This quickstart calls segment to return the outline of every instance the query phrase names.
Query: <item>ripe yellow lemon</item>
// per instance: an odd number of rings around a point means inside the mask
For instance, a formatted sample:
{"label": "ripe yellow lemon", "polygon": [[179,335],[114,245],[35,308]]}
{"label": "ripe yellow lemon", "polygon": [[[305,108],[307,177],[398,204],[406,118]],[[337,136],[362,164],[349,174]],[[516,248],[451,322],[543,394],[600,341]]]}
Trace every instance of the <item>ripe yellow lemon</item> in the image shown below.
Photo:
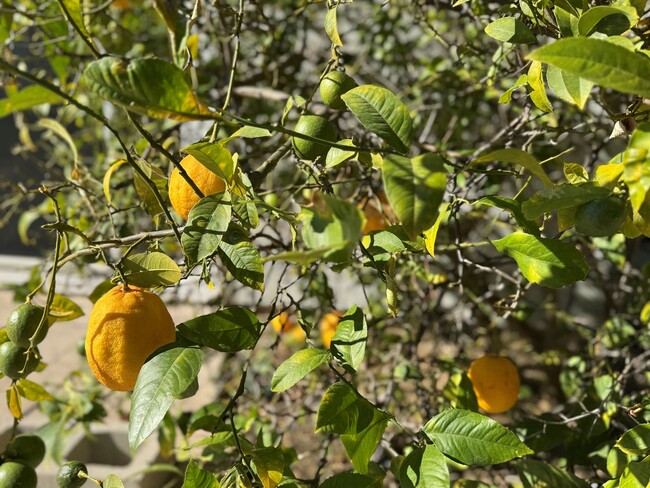
{"label": "ripe yellow lemon", "polygon": [[149,355],[162,346],[175,341],[175,325],[163,301],[154,293],[137,287],[118,285],[109,291],[96,302],[90,314],[85,344],[86,356],[91,369],[98,381],[114,391],[129,391],[133,389],[140,369]]}
{"label": "ripe yellow lemon", "polygon": [[321,338],[326,349],[330,349],[331,341],[335,333],[341,318],[341,313],[337,311],[333,311],[335,312],[330,312],[324,315],[320,322],[319,327],[321,335]]}
{"label": "ripe yellow lemon", "polygon": [[468,372],[468,376],[472,382],[474,391],[477,398],[479,407],[488,413],[501,413],[507,411],[515,405],[520,391],[520,380],[516,366],[510,359],[500,356],[484,356],[472,362]]}
{"label": "ripe yellow lemon", "polygon": [[[200,198],[179,172],[178,168],[174,168],[169,181],[169,196],[173,209],[185,220],[187,220],[191,209],[200,199]],[[205,196],[211,195],[225,190],[226,184],[224,180],[209,170],[196,159],[192,155],[187,155],[180,163],[188,175]]]}
{"label": "ripe yellow lemon", "polygon": [[292,341],[299,342],[304,341],[305,337],[305,333],[293,317],[291,317],[286,311],[282,312],[271,320],[270,324],[276,333],[287,335]]}

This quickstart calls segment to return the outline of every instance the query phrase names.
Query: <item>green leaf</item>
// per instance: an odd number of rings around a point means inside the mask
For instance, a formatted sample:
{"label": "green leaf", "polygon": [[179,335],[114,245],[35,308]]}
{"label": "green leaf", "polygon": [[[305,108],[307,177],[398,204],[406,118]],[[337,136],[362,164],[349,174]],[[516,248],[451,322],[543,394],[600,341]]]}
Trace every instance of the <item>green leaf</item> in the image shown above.
{"label": "green leaf", "polygon": [[356,473],[339,473],[329,478],[322,483],[319,488],[374,488],[375,484],[375,480],[371,477]]}
{"label": "green leaf", "polygon": [[345,314],[340,320],[331,342],[331,351],[333,356],[342,366],[351,371],[355,372],[361,364],[364,358],[368,334],[366,319],[361,309],[354,304]]}
{"label": "green leaf", "polygon": [[274,488],[278,486],[282,479],[285,462],[282,450],[278,448],[269,447],[253,449],[250,454],[255,465],[257,475],[261,480],[263,488]]}
{"label": "green leaf", "polygon": [[250,240],[244,229],[239,225],[235,223],[230,223],[228,230],[219,244],[218,253],[221,260],[225,265],[229,272],[240,282],[247,286],[260,291],[264,292],[264,268],[262,259],[259,252]]}
{"label": "green leaf", "polygon": [[498,196],[489,196],[487,197],[483,197],[474,203],[478,205],[485,205],[500,208],[509,212],[515,220],[516,224],[524,231],[527,233],[539,236],[540,232],[538,225],[533,221],[527,219],[522,211],[522,206],[520,202],[510,198]]}
{"label": "green leaf", "polygon": [[223,237],[229,226],[232,212],[232,207],[229,192],[221,192],[203,198],[191,209],[187,223],[182,235],[181,242],[186,255],[191,263],[195,263],[216,254]]}
{"label": "green leaf", "polygon": [[172,286],[179,282],[182,276],[182,272],[172,258],[161,252],[152,252],[150,253],[141,253],[128,256],[122,263],[122,271],[129,284],[146,288],[153,288],[159,286]]}
{"label": "green leaf", "polygon": [[351,89],[340,97],[363,126],[380,137],[391,146],[397,150],[404,153],[408,152],[413,135],[412,121],[407,107],[388,89],[372,85],[364,85]]}
{"label": "green leaf", "polygon": [[227,182],[232,180],[235,170],[235,164],[231,152],[222,145],[217,143],[203,142],[199,142],[183,148],[184,151],[195,158],[204,166],[213,173],[217,175]]}
{"label": "green leaf", "polygon": [[433,226],[428,229],[424,232],[425,247],[427,251],[431,257],[435,258],[435,244],[439,230],[440,226],[442,222],[447,220],[448,216],[448,209],[449,205],[447,203],[443,203],[440,208],[438,216]]}
{"label": "green leaf", "polygon": [[632,7],[618,6],[595,6],[590,8],[579,17],[578,30],[580,36],[588,36],[595,31],[602,32],[610,36],[622,34],[636,24],[638,20],[638,15],[636,9]]}
{"label": "green leaf", "polygon": [[368,426],[362,431],[356,434],[348,435],[342,435],[341,440],[352,463],[356,471],[362,474],[368,474],[368,464],[377,447],[380,442],[389,421],[391,417],[385,413],[378,410],[374,409],[372,420]]}
{"label": "green leaf", "polygon": [[314,249],[307,251],[289,251],[268,256],[262,259],[264,262],[271,261],[283,261],[305,266],[309,265],[322,257],[326,255],[330,255],[346,247],[348,242],[341,242],[332,245]]}
{"label": "green leaf", "polygon": [[218,488],[218,483],[215,475],[208,471],[199,467],[193,459],[190,460],[185,471],[182,488]]}
{"label": "green leaf", "polygon": [[560,487],[565,488],[588,488],[590,485],[567,471],[563,471],[555,467],[548,463],[530,459],[520,460],[516,465],[517,471],[525,488]]}
{"label": "green leaf", "polygon": [[542,238],[520,232],[516,232],[492,243],[498,251],[515,259],[522,273],[530,282],[552,288],[559,288],[585,279],[589,271],[589,267],[583,256],[572,244],[554,239]]}
{"label": "green leaf", "polygon": [[256,342],[261,332],[261,325],[256,315],[246,308],[234,306],[225,308],[219,311],[197,317],[182,323],[177,326],[179,334],[198,345],[208,347],[223,352],[235,352],[251,348]]}
{"label": "green leaf", "polygon": [[328,351],[321,349],[313,348],[309,348],[298,351],[282,363],[277,369],[272,377],[271,390],[275,392],[283,392],[290,388],[312,371],[329,360],[330,355]]}
{"label": "green leaf", "polygon": [[[135,189],[146,210],[150,215],[155,217],[163,212],[156,196],[144,177],[140,176],[139,172],[133,172],[133,178]],[[167,186],[168,180],[166,174],[159,168],[154,166],[141,158],[135,158],[135,162],[141,169],[146,177],[152,181],[161,195],[167,195]]]}
{"label": "green leaf", "polygon": [[166,25],[169,37],[173,59],[176,65],[182,69],[186,61],[187,55],[187,38],[188,38],[192,21],[184,11],[176,6],[175,2],[163,0],[153,0],[154,7],[161,17]]}
{"label": "green leaf", "polygon": [[647,488],[650,484],[650,463],[642,461],[640,462],[630,462],[624,471],[620,478],[618,488]]}
{"label": "green leaf", "polygon": [[445,398],[449,399],[452,407],[478,412],[478,402],[473,387],[472,383],[467,374],[458,372],[452,375],[446,385],[443,393]]}
{"label": "green leaf", "polygon": [[441,452],[467,465],[473,465],[482,466],[502,463],[533,452],[512,432],[495,421],[485,416],[465,410],[457,409],[449,409],[443,411],[430,420],[424,427],[423,431],[432,442],[439,448]]}
{"label": "green leaf", "polygon": [[[394,227],[388,229],[379,231],[374,231],[369,234],[364,235],[362,242],[367,251],[372,255],[375,260],[384,261],[388,260],[393,254],[407,250],[407,247],[399,236],[394,231]],[[409,237],[403,236],[407,239]]]}
{"label": "green leaf", "polygon": [[408,454],[401,464],[399,474],[400,488],[449,488],[450,484],[450,478],[445,457],[435,445],[427,445],[423,448],[416,448]]}
{"label": "green leaf", "polygon": [[520,43],[529,44],[536,42],[536,37],[524,23],[518,19],[513,17],[503,17],[487,25],[485,29],[485,33],[496,40],[518,44]]}
{"label": "green leaf", "polygon": [[37,126],[50,131],[60,137],[69,146],[74,167],[76,167],[79,161],[78,152],[72,137],[66,128],[59,122],[54,119],[47,118],[38,119]]}
{"label": "green leaf", "polygon": [[49,318],[50,322],[59,321],[71,321],[84,315],[83,311],[77,304],[67,297],[59,294],[55,294],[49,309]]}
{"label": "green leaf", "polygon": [[114,474],[109,474],[102,482],[102,488],[124,488],[124,484],[123,483],[118,476]]}
{"label": "green leaf", "polygon": [[128,61],[114,57],[108,56],[89,63],[84,72],[84,78],[90,89],[104,99],[121,106],[131,111],[158,118],[170,118],[181,121],[218,118],[217,114],[213,113],[198,99],[184,73],[177,67],[160,59],[144,58]]}
{"label": "green leaf", "polygon": [[410,238],[415,240],[419,234],[433,226],[436,221],[446,187],[446,174],[443,157],[433,153],[427,153],[411,159],[401,156],[389,155],[384,159],[383,170],[383,180],[389,202]]}
{"label": "green leaf", "polygon": [[[11,35],[13,20],[13,12],[12,10],[0,13],[0,44],[4,44],[4,43]],[[4,2],[6,6],[9,3]]]}
{"label": "green leaf", "polygon": [[325,393],[319,406],[317,418],[316,432],[332,432],[340,434],[358,434],[371,424],[373,420],[375,409],[369,401],[359,396],[350,386],[343,382],[337,382],[330,386]]}
{"label": "green leaf", "polygon": [[510,103],[512,98],[512,93],[518,88],[527,84],[528,78],[526,74],[523,74],[514,82],[512,86],[505,91],[500,97],[498,101],[501,104],[506,103]]}
{"label": "green leaf", "polygon": [[271,137],[272,133],[267,129],[250,126],[245,125],[231,134],[230,136],[219,141],[219,144],[225,144],[230,141],[237,138],[262,138]]}
{"label": "green leaf", "polygon": [[512,148],[495,151],[480,157],[473,164],[477,164],[494,161],[500,161],[513,164],[518,164],[529,171],[540,179],[545,186],[553,186],[553,183],[546,174],[538,160],[533,156],[523,150]]}
{"label": "green leaf", "polygon": [[64,100],[54,93],[39,85],[30,85],[4,99],[0,99],[0,119],[15,112],[25,110],[45,103],[54,104],[62,103]]}
{"label": "green leaf", "polygon": [[600,186],[592,182],[588,182],[576,185],[566,184],[562,184],[549,188],[544,189],[534,194],[526,201],[522,205],[522,210],[526,219],[533,220],[545,214],[559,209],[575,207],[596,199],[600,199],[609,196],[612,190]]}
{"label": "green leaf", "polygon": [[82,8],[82,4],[81,0],[59,0],[58,3],[66,19],[71,23],[75,25],[86,39],[88,41],[94,44],[92,39],[89,34],[85,25]]}
{"label": "green leaf", "polygon": [[337,6],[332,7],[334,8],[329,8],[326,15],[325,22],[324,26],[326,33],[334,46],[343,46],[342,42],[339,35],[337,25]]}
{"label": "green leaf", "polygon": [[200,369],[203,356],[202,351],[196,347],[188,347],[176,342],[163,347],[159,350],[143,365],[136,382],[131,400],[131,407],[129,421],[128,439],[131,450],[135,451],[140,444],[155,430],[164,417],[174,400],[180,397],[194,381]]}
{"label": "green leaf", "polygon": [[562,70],[591,81],[598,85],[622,92],[646,97],[650,97],[650,57],[640,53],[632,52],[625,48],[605,40],[592,38],[568,38],[559,40],[538,49],[528,55],[529,59],[553,65]]}
{"label": "green leaf", "polygon": [[[334,147],[329,149],[326,158],[326,168],[331,168],[339,165],[355,157],[357,153],[355,150],[348,151]],[[355,145],[353,144],[352,139],[344,139],[337,142],[338,145],[342,145],[349,146],[353,149],[356,149]]]}
{"label": "green leaf", "polygon": [[650,423],[638,425],[621,436],[615,445],[619,449],[625,453],[639,455],[646,455],[650,450]]}
{"label": "green leaf", "polygon": [[19,394],[24,398],[28,400],[38,402],[48,400],[54,400],[54,398],[40,385],[34,382],[24,378],[17,380],[16,384]]}
{"label": "green leaf", "polygon": [[594,83],[588,80],[582,78],[575,74],[564,71],[550,64],[547,69],[546,76],[548,85],[559,98],[569,103],[575,104],[581,109],[583,109],[593,87]]}
{"label": "green leaf", "polygon": [[335,262],[347,262],[361,237],[364,217],[360,209],[355,205],[328,195],[323,195],[321,200],[313,207],[303,207],[300,216],[303,223],[301,234],[306,245],[313,250],[332,248],[333,250],[322,255],[324,259]]}

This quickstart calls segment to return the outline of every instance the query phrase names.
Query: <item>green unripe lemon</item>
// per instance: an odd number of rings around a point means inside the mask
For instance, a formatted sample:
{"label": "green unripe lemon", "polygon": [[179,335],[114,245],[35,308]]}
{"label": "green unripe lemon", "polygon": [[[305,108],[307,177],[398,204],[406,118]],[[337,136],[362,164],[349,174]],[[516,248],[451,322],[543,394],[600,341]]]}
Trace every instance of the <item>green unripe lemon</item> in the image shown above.
{"label": "green unripe lemon", "polygon": [[16,345],[11,341],[0,344],[0,371],[6,376],[15,380],[23,378],[35,370],[39,362],[36,356],[32,353],[28,358],[25,354],[27,349]]}
{"label": "green unripe lemon", "polygon": [[25,434],[15,437],[7,446],[4,453],[6,458],[15,461],[28,465],[34,468],[38,466],[42,461],[45,455],[45,445],[43,441],[39,436]]}
{"label": "green unripe lemon", "polygon": [[81,478],[77,475],[81,472],[87,473],[87,468],[83,463],[76,461],[71,461],[62,465],[57,473],[56,477],[57,483],[60,488],[79,488],[84,485],[88,478]]}
{"label": "green unripe lemon", "polygon": [[10,461],[0,465],[0,486],[3,488],[36,488],[37,484],[37,476],[35,470],[30,466],[17,462]]}
{"label": "green unripe lemon", "polygon": [[594,237],[606,237],[611,236],[618,232],[625,219],[626,202],[620,198],[615,196],[611,196],[606,198],[591,201],[581,206],[576,210],[575,219],[575,229],[579,233]]}
{"label": "green unripe lemon", "polygon": [[324,76],[319,87],[320,95],[324,103],[329,107],[336,110],[343,110],[347,108],[341,97],[341,95],[356,87],[357,83],[348,75],[341,71],[331,71]]}
{"label": "green unripe lemon", "polygon": [[[334,126],[328,121],[322,117],[313,115],[303,115],[298,121],[293,131],[309,136],[331,142],[336,142],[336,132]],[[329,148],[327,145],[304,139],[294,137],[292,140],[293,147],[298,156],[302,159],[313,160],[326,155]]]}
{"label": "green unripe lemon", "polygon": [[[23,303],[11,312],[6,326],[9,339],[16,345],[26,348],[30,345],[29,341],[36,331],[44,313],[44,308],[30,303]],[[46,336],[48,331],[48,324],[45,323],[34,340],[35,344],[41,343]]]}

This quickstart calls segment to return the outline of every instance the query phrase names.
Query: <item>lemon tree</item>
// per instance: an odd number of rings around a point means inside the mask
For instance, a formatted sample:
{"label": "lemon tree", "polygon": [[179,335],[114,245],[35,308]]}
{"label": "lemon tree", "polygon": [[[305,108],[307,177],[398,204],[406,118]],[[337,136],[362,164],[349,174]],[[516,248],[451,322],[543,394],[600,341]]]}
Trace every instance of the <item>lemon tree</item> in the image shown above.
{"label": "lemon tree", "polygon": [[[161,464],[143,470],[168,477],[164,484],[187,487],[343,487],[578,486],[650,486],[650,381],[647,370],[649,348],[650,126],[649,2],[640,1],[388,2],[242,0],[221,2],[55,0],[0,1],[0,121],[2,128],[1,234],[42,259],[40,265],[4,290],[17,301],[0,316],[0,383],[7,404],[1,415],[18,425],[37,408],[47,419],[34,435],[10,433],[0,449],[0,486],[33,486],[44,455],[59,469],[59,486],[80,486],[87,480],[105,487],[124,487],[122,470],[98,480],[80,463],[64,459],[63,445],[71,432],[117,416],[128,417],[128,447],[136,453],[144,442],[159,443]],[[68,336],[67,322],[75,319],[88,331],[81,345]],[[78,362],[68,378],[52,374],[60,357]]]}

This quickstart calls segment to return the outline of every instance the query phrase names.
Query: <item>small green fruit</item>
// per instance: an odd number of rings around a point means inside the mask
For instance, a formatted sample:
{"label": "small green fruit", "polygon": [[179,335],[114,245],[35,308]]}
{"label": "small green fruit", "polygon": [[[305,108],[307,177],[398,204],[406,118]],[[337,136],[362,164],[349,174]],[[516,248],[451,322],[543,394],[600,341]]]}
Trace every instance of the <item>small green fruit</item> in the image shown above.
{"label": "small green fruit", "polygon": [[620,198],[615,196],[605,198],[591,201],[581,206],[576,210],[575,217],[575,229],[579,233],[594,237],[608,237],[613,235],[618,232],[625,220],[626,208],[626,202]]}
{"label": "small green fruit", "polygon": [[34,468],[25,464],[17,462],[10,461],[0,465],[0,487],[5,488],[37,488],[37,476]]}
{"label": "small green fruit", "polygon": [[79,488],[84,485],[88,478],[83,478],[78,476],[80,472],[87,473],[87,468],[83,463],[76,461],[71,461],[62,465],[57,473],[56,479],[59,487],[62,488]]}
{"label": "small green fruit", "polygon": [[42,439],[36,435],[23,434],[16,437],[8,444],[5,450],[5,458],[28,465],[35,468],[41,463],[45,455],[46,448]]}
{"label": "small green fruit", "polygon": [[[30,338],[34,335],[43,316],[44,312],[44,308],[30,303],[23,303],[12,311],[6,325],[8,337],[15,344],[27,349],[30,345]],[[41,328],[38,334],[34,339],[35,344],[42,342],[46,336],[48,331],[48,323],[46,322]]]}
{"label": "small green fruit", "polygon": [[25,354],[27,349],[16,345],[11,341],[0,344],[0,371],[6,376],[15,380],[23,378],[35,370],[39,361],[33,352],[27,356]]}
{"label": "small green fruit", "polygon": [[347,108],[341,96],[357,86],[357,83],[348,75],[341,71],[333,71],[326,74],[322,80],[319,89],[321,97],[324,103],[329,107],[336,110],[343,110]]}
{"label": "small green fruit", "polygon": [[[336,131],[333,125],[323,117],[312,115],[304,115],[298,121],[293,131],[309,136],[331,142],[336,142]],[[304,139],[294,137],[292,140],[293,147],[298,156],[302,159],[313,160],[326,155],[329,149],[327,145]]]}

